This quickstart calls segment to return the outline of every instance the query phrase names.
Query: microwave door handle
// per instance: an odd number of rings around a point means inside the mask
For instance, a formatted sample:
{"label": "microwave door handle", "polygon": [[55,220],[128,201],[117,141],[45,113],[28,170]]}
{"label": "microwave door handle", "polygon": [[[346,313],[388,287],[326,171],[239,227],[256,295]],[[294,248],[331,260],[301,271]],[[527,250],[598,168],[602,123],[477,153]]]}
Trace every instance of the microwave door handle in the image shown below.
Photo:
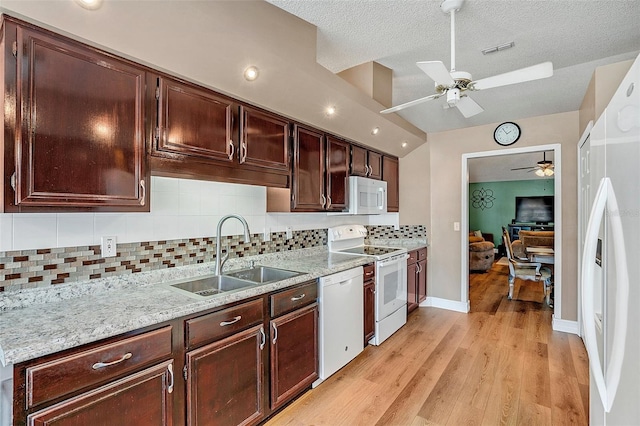
{"label": "microwave door handle", "polygon": [[378,205],[378,209],[380,210],[384,210],[384,190],[381,186],[380,188],[378,188],[379,193],[378,194],[378,198],[379,202],[377,203]]}

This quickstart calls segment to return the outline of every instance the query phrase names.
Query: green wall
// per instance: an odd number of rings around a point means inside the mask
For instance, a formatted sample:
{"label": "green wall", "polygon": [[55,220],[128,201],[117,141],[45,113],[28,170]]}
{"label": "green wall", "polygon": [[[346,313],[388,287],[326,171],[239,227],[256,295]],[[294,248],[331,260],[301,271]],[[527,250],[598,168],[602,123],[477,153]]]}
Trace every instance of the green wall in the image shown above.
{"label": "green wall", "polygon": [[510,223],[515,216],[515,196],[524,196],[554,195],[554,179],[537,179],[533,180],[469,183],[469,231],[479,230],[493,233],[496,246],[501,244],[502,227]]}

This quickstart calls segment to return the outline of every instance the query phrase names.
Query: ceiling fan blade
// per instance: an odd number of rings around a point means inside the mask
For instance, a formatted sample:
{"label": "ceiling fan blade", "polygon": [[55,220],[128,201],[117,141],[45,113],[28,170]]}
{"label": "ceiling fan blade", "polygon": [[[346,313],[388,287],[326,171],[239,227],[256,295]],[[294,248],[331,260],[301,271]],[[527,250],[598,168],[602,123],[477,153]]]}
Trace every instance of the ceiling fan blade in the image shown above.
{"label": "ceiling fan blade", "polygon": [[415,64],[420,68],[433,80],[439,85],[447,87],[453,86],[455,83],[448,70],[441,61],[422,61]]}
{"label": "ceiling fan blade", "polygon": [[455,105],[465,118],[468,118],[478,114],[485,110],[476,102],[468,96],[463,96]]}
{"label": "ceiling fan blade", "polygon": [[430,100],[439,98],[443,94],[436,94],[418,99],[402,104],[380,111],[381,114],[386,114],[398,111],[407,108],[411,107]]}
{"label": "ceiling fan blade", "polygon": [[472,90],[482,90],[535,80],[551,77],[553,74],[553,66],[551,62],[545,62],[536,65],[493,76],[478,80],[470,83]]}
{"label": "ceiling fan blade", "polygon": [[517,170],[521,170],[534,169],[538,167],[523,167],[519,168],[515,168],[509,169],[513,171]]}

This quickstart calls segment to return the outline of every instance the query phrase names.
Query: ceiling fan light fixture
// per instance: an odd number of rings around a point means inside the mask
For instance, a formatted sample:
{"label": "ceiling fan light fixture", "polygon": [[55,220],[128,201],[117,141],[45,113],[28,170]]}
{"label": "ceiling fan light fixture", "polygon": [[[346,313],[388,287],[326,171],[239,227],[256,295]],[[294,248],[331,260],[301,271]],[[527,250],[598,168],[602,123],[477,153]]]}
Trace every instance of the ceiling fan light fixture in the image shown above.
{"label": "ceiling fan light fixture", "polygon": [[553,176],[554,174],[554,170],[550,168],[548,168],[544,170],[544,176]]}
{"label": "ceiling fan light fixture", "polygon": [[542,177],[546,176],[545,175],[545,171],[542,169],[538,169],[534,172],[537,176]]}

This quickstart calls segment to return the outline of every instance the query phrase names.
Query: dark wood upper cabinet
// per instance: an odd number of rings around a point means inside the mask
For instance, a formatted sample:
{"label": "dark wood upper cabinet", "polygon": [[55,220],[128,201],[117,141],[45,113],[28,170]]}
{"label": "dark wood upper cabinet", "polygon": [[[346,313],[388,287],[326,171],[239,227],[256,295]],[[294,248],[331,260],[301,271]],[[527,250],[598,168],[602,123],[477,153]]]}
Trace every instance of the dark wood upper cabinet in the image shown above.
{"label": "dark wood upper cabinet", "polygon": [[296,124],[293,131],[294,135],[294,157],[292,187],[292,210],[303,211],[316,211],[323,210],[325,204],[324,185],[325,157],[324,134],[314,130]]}
{"label": "dark wood upper cabinet", "polygon": [[165,176],[243,183],[279,187],[289,187],[290,161],[289,147],[290,143],[290,128],[289,121],[281,117],[254,107],[246,106],[235,100],[198,85],[161,74],[149,76],[148,97],[154,98],[157,112],[153,119],[154,125],[149,131],[155,135],[151,151],[151,167],[154,174]]}
{"label": "dark wood upper cabinet", "polygon": [[350,148],[349,143],[332,136],[313,129],[295,125],[293,143],[294,156],[292,186],[291,211],[344,211],[348,209],[348,177],[350,158]]}
{"label": "dark wood upper cabinet", "polygon": [[373,179],[378,179],[378,180],[382,179],[383,165],[383,155],[377,152],[369,150],[368,155],[368,161],[370,173],[369,172],[369,177]]}
{"label": "dark wood upper cabinet", "polygon": [[326,194],[327,200],[326,209],[330,211],[341,211],[348,208],[348,196],[349,156],[350,147],[348,143],[331,136],[327,136],[326,141]]}
{"label": "dark wood upper cabinet", "polygon": [[387,181],[387,212],[399,212],[399,160],[395,157],[383,156],[382,180]]}
{"label": "dark wood upper cabinet", "polygon": [[240,106],[241,122],[239,153],[239,160],[240,164],[252,165],[260,167],[288,172],[290,167],[289,145],[290,139],[289,122],[276,115],[246,106]]}
{"label": "dark wood upper cabinet", "polygon": [[42,211],[43,207],[60,210],[80,208],[109,211],[149,211],[149,184],[145,158],[145,68],[66,38],[5,17],[4,26],[4,122],[4,143],[5,211]]}
{"label": "dark wood upper cabinet", "polygon": [[351,146],[351,162],[350,175],[366,177],[380,180],[382,177],[382,161],[383,155],[378,152],[370,150],[364,147],[353,144]]}
{"label": "dark wood upper cabinet", "polygon": [[232,99],[220,96],[209,90],[164,76],[158,76],[157,81],[156,97],[158,102],[157,126],[154,132],[155,150],[165,153],[170,153],[192,156],[221,161],[233,162],[238,142],[233,135],[234,103]]}
{"label": "dark wood upper cabinet", "polygon": [[351,145],[351,167],[350,174],[352,175],[365,177],[368,176],[368,149],[355,145]]}

